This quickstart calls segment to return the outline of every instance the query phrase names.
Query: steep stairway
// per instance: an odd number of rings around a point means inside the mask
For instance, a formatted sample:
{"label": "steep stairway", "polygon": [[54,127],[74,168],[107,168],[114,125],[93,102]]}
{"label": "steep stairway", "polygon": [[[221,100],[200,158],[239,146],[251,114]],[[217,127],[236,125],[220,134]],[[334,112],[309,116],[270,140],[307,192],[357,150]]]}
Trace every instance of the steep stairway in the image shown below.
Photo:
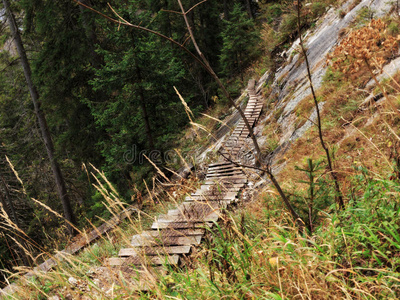
{"label": "steep stairway", "polygon": [[[246,140],[249,136],[249,132],[246,126],[244,121],[241,119],[231,135],[226,142],[221,153],[226,157],[234,161],[238,161],[247,153],[252,149],[247,145]],[[256,94],[255,87],[255,80],[250,80],[248,87],[249,100],[245,109],[244,113],[251,127],[253,127],[257,122],[260,116],[263,105],[262,97]]]}
{"label": "steep stairway", "polygon": [[[182,258],[190,254],[193,246],[199,246],[206,232],[205,227],[212,227],[214,223],[220,219],[222,210],[232,203],[236,202],[241,191],[247,184],[247,177],[242,168],[231,162],[237,160],[241,153],[250,150],[246,143],[249,133],[242,119],[225,144],[222,151],[223,155],[218,162],[209,164],[205,181],[197,191],[186,197],[185,201],[175,209],[169,210],[167,214],[160,215],[152,225],[150,230],[145,231],[132,237],[130,247],[121,249],[118,257],[108,258],[103,269],[107,274],[108,280],[130,281],[140,290],[148,290],[156,281],[157,276],[166,274],[168,265],[171,267],[178,266]],[[260,116],[263,105],[262,97],[255,93],[255,80],[250,80],[248,88],[249,100],[245,110],[245,114],[251,126],[255,124]],[[118,277],[113,279],[111,275]]]}

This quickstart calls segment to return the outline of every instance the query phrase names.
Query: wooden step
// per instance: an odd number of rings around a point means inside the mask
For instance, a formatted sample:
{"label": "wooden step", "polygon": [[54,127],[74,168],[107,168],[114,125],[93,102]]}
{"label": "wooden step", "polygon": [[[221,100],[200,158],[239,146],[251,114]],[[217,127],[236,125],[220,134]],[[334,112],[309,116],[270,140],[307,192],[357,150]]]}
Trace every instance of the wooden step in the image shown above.
{"label": "wooden step", "polygon": [[209,169],[211,166],[211,168],[219,166],[230,165],[234,166],[235,165],[230,162],[222,161],[224,162],[220,162],[211,164],[208,165]]}
{"label": "wooden step", "polygon": [[[209,172],[213,172],[214,173],[219,171],[232,170],[238,169],[242,168],[235,165],[232,162],[232,165],[228,166],[224,166],[212,168],[208,168],[207,173]],[[237,144],[237,140],[227,140],[234,145],[235,144]]]}
{"label": "wooden step", "polygon": [[[213,212],[213,211],[217,212],[221,208],[226,208],[226,203],[222,203],[220,204],[215,202],[211,203],[207,203],[206,201],[198,202],[189,201],[181,204],[177,209],[169,210],[167,215],[176,217],[185,218],[189,220],[192,218],[200,218],[209,214]],[[197,198],[190,196],[193,200]],[[206,199],[203,195],[202,198]]]}
{"label": "wooden step", "polygon": [[225,177],[236,176],[244,173],[242,172],[244,171],[230,171],[232,172],[221,173],[211,174],[207,174],[206,178],[208,179],[213,178],[218,178]]}
{"label": "wooden step", "polygon": [[190,214],[192,210],[193,211],[203,211],[203,212],[215,210],[220,208],[224,207],[223,204],[219,205],[215,203],[189,203],[183,202],[178,208],[178,210],[183,211]]}
{"label": "wooden step", "polygon": [[162,265],[166,264],[173,265],[177,265],[179,261],[180,257],[179,255],[173,255],[169,256],[152,256],[145,259],[146,258],[136,256],[125,258],[114,257],[106,259],[106,260],[105,264],[111,266],[116,266],[129,265],[133,266],[152,265]]}
{"label": "wooden step", "polygon": [[177,229],[175,230],[182,229],[183,229],[204,228],[206,227],[211,228],[215,225],[211,222],[173,222],[169,221],[167,222],[155,221],[152,225],[151,229],[159,229],[157,230],[166,229]]}
{"label": "wooden step", "polygon": [[205,233],[205,229],[187,229],[177,230],[171,229],[167,229],[165,230],[149,230],[143,231],[140,235],[144,237],[183,237],[197,235],[201,235]]}
{"label": "wooden step", "polygon": [[184,237],[160,237],[162,238],[154,237],[144,237],[140,235],[135,235],[134,237],[133,235],[131,242],[131,246],[135,247],[152,246],[163,246],[186,245],[196,245],[200,244],[201,239],[203,235],[190,236]]}
{"label": "wooden step", "polygon": [[203,183],[206,184],[215,184],[219,182],[219,183],[224,184],[224,182],[227,183],[227,182],[236,184],[247,183],[247,177],[243,176],[243,177],[234,176],[236,177],[222,178],[218,178],[208,179]]}
{"label": "wooden step", "polygon": [[209,165],[208,167],[208,170],[215,170],[229,168],[236,167],[236,165],[230,162],[228,162],[222,165],[212,166]]}
{"label": "wooden step", "polygon": [[212,202],[221,203],[221,208],[224,208],[232,202],[236,197],[237,196],[233,196],[229,195],[230,196],[218,197],[214,197],[194,196],[187,196],[185,199],[186,202],[191,202],[191,203],[195,202],[204,203]]}
{"label": "wooden step", "polygon": [[233,147],[231,151],[233,152],[237,151],[235,152],[240,151],[251,151],[252,149],[251,147],[246,145],[247,146],[243,145],[239,147]]}
{"label": "wooden step", "polygon": [[155,247],[149,247],[133,248],[129,248],[121,249],[118,255],[121,257],[134,256],[141,256],[145,255],[150,256],[161,255],[182,254],[186,254],[190,253],[192,245],[185,245],[183,246],[177,246]]}
{"label": "wooden step", "polygon": [[239,190],[245,186],[245,183],[231,184],[218,184],[212,183],[206,184],[206,183],[201,186],[201,190],[205,190],[206,191],[216,186],[217,187],[223,191],[232,191],[230,190],[231,188],[233,192],[235,190]]}
{"label": "wooden step", "polygon": [[203,193],[199,190],[194,193],[191,194],[192,197],[201,197],[205,198],[210,197],[216,198],[223,197],[227,197],[236,196],[237,193],[233,192],[225,192],[221,193],[217,191],[217,193],[215,194],[211,194]]}
{"label": "wooden step", "polygon": [[[237,167],[239,168],[235,168],[228,170],[223,170],[220,172],[211,172],[206,174],[206,176],[214,176],[220,174],[220,175],[233,174],[242,174],[243,172],[241,167]],[[231,150],[235,148],[236,147],[240,147],[238,144],[237,146],[231,147]],[[228,153],[229,155],[229,152]]]}
{"label": "wooden step", "polygon": [[240,167],[231,167],[229,168],[216,170],[214,171],[209,171],[208,170],[207,175],[212,174],[220,174],[224,173],[237,171],[241,171],[243,169]]}
{"label": "wooden step", "polygon": [[237,184],[225,184],[227,185],[219,184],[205,184],[201,185],[200,190],[205,191],[209,191],[214,188],[216,188],[224,192],[227,191],[229,191],[229,189],[237,189],[239,190],[245,186],[245,184],[244,183],[241,183]]}
{"label": "wooden step", "polygon": [[[235,130],[233,131],[237,131],[241,130],[245,128],[246,128],[248,127],[244,124],[246,123],[241,121],[237,126]],[[248,120],[250,127],[253,127],[254,120]]]}
{"label": "wooden step", "polygon": [[160,215],[157,219],[158,222],[175,222],[173,223],[180,222],[184,223],[187,222],[196,222],[194,223],[201,222],[209,222],[216,221],[219,219],[219,215],[215,210],[211,210],[211,212],[207,212],[207,214],[202,214],[201,212],[197,215],[194,214],[193,217],[180,216]]}
{"label": "wooden step", "polygon": [[[235,168],[238,168],[235,164],[231,163],[232,164],[222,166],[214,167],[209,167],[208,170],[210,172],[214,172],[219,170],[223,170]],[[229,139],[228,140],[229,142]]]}
{"label": "wooden step", "polygon": [[[176,210],[180,211],[183,217],[186,216],[190,217],[194,214],[198,214],[202,213],[203,214],[207,214],[213,211],[214,210],[219,209],[219,206],[215,204],[197,203],[185,203],[185,202],[178,206]],[[201,195],[202,197],[206,197],[204,195],[200,194],[200,190],[198,190],[198,193],[193,193],[189,196],[196,195]],[[224,195],[220,193],[219,193],[219,195]]]}

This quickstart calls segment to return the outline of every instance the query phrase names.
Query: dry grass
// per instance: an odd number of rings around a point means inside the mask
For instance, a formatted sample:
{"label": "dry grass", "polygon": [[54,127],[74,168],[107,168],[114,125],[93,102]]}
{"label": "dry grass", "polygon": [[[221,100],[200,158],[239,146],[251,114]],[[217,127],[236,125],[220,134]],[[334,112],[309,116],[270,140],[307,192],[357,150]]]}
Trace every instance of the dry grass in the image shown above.
{"label": "dry grass", "polygon": [[[156,216],[162,213],[166,213],[170,209],[177,206],[187,194],[193,192],[199,186],[196,177],[188,180],[182,180],[173,184],[161,185],[155,182],[155,186],[149,189],[150,195],[144,199],[142,204],[147,210],[139,210],[125,221],[114,229],[102,236],[94,243],[76,255],[68,255],[61,252],[51,253],[42,253],[38,256],[28,253],[35,261],[42,261],[49,258],[53,259],[58,263],[52,272],[47,273],[37,269],[23,268],[11,275],[9,281],[15,281],[18,287],[16,291],[8,298],[13,299],[46,299],[51,296],[57,296],[61,299],[114,299],[113,295],[119,290],[124,290],[122,299],[130,299],[133,287],[137,285],[135,281],[124,282],[117,269],[102,267],[106,259],[117,256],[120,249],[124,247],[129,247],[132,236],[139,233],[150,226]],[[121,200],[117,192],[112,185],[102,173],[92,166],[92,176],[95,180],[94,187],[103,195],[105,207],[110,211],[112,216],[116,216],[127,207]],[[31,272],[29,277],[23,276],[27,272]],[[14,226],[10,219],[8,226]],[[124,273],[127,278],[129,274]]]}

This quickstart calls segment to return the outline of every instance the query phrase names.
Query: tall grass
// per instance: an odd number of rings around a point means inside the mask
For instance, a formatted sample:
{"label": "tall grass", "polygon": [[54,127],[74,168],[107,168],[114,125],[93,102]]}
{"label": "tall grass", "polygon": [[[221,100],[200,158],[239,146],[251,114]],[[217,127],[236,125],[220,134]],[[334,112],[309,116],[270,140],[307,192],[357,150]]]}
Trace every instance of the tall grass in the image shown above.
{"label": "tall grass", "polygon": [[[357,191],[344,211],[330,214],[321,212],[322,222],[316,227],[313,235],[301,235],[292,223],[291,219],[282,209],[280,201],[270,194],[266,194],[246,210],[227,215],[223,225],[216,224],[215,229],[209,232],[207,240],[198,251],[201,255],[196,256],[196,260],[179,271],[173,271],[159,282],[160,289],[164,291],[163,297],[179,299],[374,299],[397,299],[400,295],[400,259],[398,252],[400,245],[400,203],[399,199],[400,185],[396,182],[380,178],[368,177],[365,181],[365,170],[356,170],[359,172],[352,179]],[[150,293],[141,297],[152,300],[154,295]]]}
{"label": "tall grass", "polygon": [[[137,296],[138,283],[135,279],[139,274],[133,269],[125,270],[108,266],[105,262],[107,258],[116,257],[120,249],[129,247],[132,236],[140,233],[152,223],[156,215],[167,212],[170,208],[175,206],[182,201],[185,195],[196,188],[198,182],[193,179],[163,187],[155,186],[149,190],[150,195],[143,199],[147,211],[139,210],[114,229],[99,237],[95,243],[89,246],[75,256],[62,251],[55,251],[55,253],[43,252],[38,255],[25,250],[35,263],[51,258],[55,261],[55,266],[51,272],[44,271],[39,268],[31,268],[21,267],[18,272],[9,275],[9,283],[14,282],[14,292],[0,299],[47,299],[52,296],[56,299],[100,299],[115,299],[118,294],[123,294],[124,299],[128,299],[133,294]],[[94,187],[104,198],[104,205],[113,217],[119,216],[127,207],[126,203],[122,201],[118,193],[102,172],[91,166],[92,170],[91,174],[94,179]],[[154,280],[159,271],[148,266],[141,273],[145,272],[145,277],[149,279],[146,285],[151,284],[150,280]],[[51,213],[57,214],[49,208],[41,205]],[[7,219],[9,227],[13,226],[11,220]],[[82,231],[83,243],[86,233]],[[40,201],[35,200],[40,206]],[[86,231],[92,231],[89,227]],[[103,219],[105,223],[110,222]],[[29,272],[27,277],[25,272]]]}

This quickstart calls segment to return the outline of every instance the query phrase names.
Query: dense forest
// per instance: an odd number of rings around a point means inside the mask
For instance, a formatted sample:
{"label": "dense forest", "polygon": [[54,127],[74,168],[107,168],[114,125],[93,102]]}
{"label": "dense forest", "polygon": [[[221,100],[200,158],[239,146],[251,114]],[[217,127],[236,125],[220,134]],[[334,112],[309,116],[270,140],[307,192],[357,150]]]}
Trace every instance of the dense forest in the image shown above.
{"label": "dense forest", "polygon": [[[101,195],[91,187],[87,169],[91,163],[103,171],[127,203],[134,203],[138,193],[144,192],[144,181],[150,182],[154,174],[153,167],[140,155],[152,153],[151,159],[162,167],[178,169],[180,164],[162,161],[163,153],[175,147],[188,121],[185,111],[173,87],[179,90],[196,116],[217,102],[227,101],[210,75],[186,52],[169,41],[153,34],[113,23],[73,1],[26,0],[22,1],[3,0],[1,8],[0,95],[0,193],[3,210],[2,218],[10,218],[26,235],[13,231],[6,225],[1,226],[0,243],[1,269],[22,264],[29,265],[31,260],[18,245],[22,242],[33,254],[53,244],[49,240],[62,244],[65,234],[73,231],[62,219],[52,214],[31,199],[37,199],[79,227],[83,227],[88,222],[98,222],[97,216],[108,217],[108,211],[103,207]],[[255,20],[260,8],[254,1],[226,1],[203,2],[187,14],[190,25],[199,46],[215,71],[230,88],[231,96],[237,96],[243,78],[237,77],[257,56],[259,37],[255,25]],[[113,18],[118,18],[113,11],[132,24],[138,24],[172,39],[195,53],[177,1],[173,0],[153,1],[116,1],[112,2],[83,0],[79,2]],[[197,1],[187,0],[182,3],[187,10],[195,5]],[[25,62],[16,45],[19,35]],[[31,241],[37,241],[33,247]]]}

